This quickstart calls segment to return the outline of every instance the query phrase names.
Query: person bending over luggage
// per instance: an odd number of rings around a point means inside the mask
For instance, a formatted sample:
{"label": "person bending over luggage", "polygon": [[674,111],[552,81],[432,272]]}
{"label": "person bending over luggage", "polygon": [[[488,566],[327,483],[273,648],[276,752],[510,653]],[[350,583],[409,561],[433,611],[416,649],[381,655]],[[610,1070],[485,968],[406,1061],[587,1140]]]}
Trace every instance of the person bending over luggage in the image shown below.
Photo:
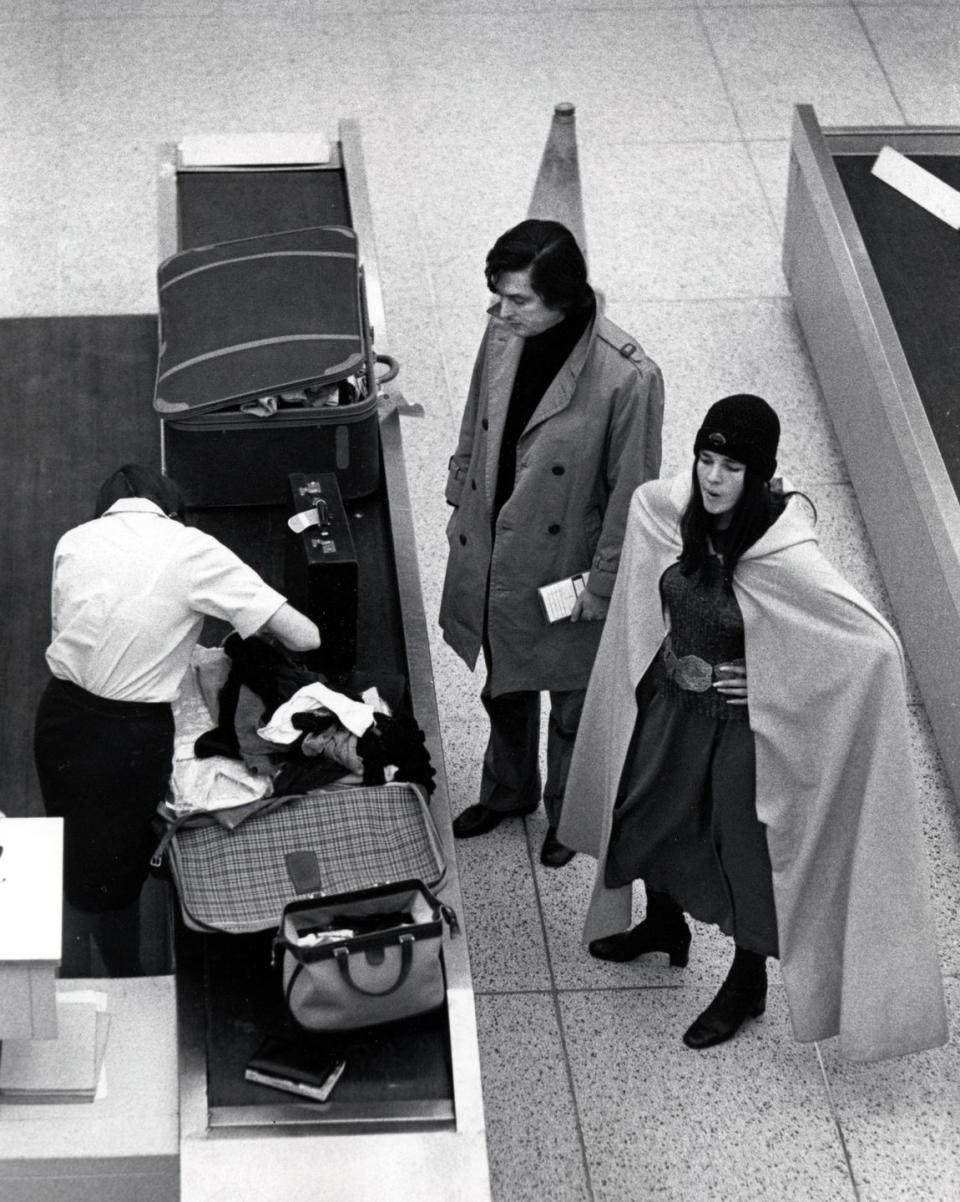
{"label": "person bending over luggage", "polygon": [[[567,863],[573,854],[557,842],[555,830],[585,689],[617,569],[629,496],[638,484],[657,475],[660,466],[663,389],[660,370],[633,339],[599,313],[582,253],[570,231],[555,221],[527,220],[500,236],[486,258],[486,280],[497,297],[478,353],[445,495],[454,510],[448,525],[449,554],[439,618],[445,639],[472,669],[482,648],[487,671],[481,698],[491,724],[477,802],[458,815],[452,828],[459,839],[485,834],[505,819],[535,811],[542,795],[539,761],[540,691],[550,691],[546,782],[543,795],[549,827],[540,860],[553,868]],[[589,570],[589,581],[569,620],[546,622],[537,588]]]}
{"label": "person bending over luggage", "polygon": [[45,655],[52,675],[41,698],[35,725],[35,760],[46,813],[65,818],[65,890],[68,925],[79,931],[84,948],[91,934],[111,975],[136,975],[139,971],[139,897],[155,841],[150,822],[165,794],[172,767],[174,728],[171,706],[207,615],[228,621],[245,637],[264,630],[295,651],[319,646],[319,629],[215,538],[183,524],[183,499],[178,485],[152,468],[130,463],[112,474],[99,489],[94,519],[64,533],[54,552],[52,588],[52,638]]}
{"label": "person bending over luggage", "polygon": [[[585,934],[593,957],[623,962],[654,951],[669,954],[671,965],[686,965],[691,938],[683,913],[720,927],[736,944],[732,966],[717,995],[682,1036],[689,1048],[704,1049],[733,1037],[745,1021],[764,1013],[767,991],[766,958],[779,955],[795,1037],[804,1042],[840,1034],[840,1053],[865,1061],[927,1049],[945,1041],[947,1033],[907,730],[903,658],[897,636],[876,611],[829,566],[818,549],[811,502],[774,481],[780,425],[774,410],[760,397],[739,394],[712,405],[695,437],[693,473],[641,486],[631,502],[623,559],[584,709],[559,830],[562,841],[598,857],[598,871]],[[631,881],[646,883],[647,917],[629,930]]]}

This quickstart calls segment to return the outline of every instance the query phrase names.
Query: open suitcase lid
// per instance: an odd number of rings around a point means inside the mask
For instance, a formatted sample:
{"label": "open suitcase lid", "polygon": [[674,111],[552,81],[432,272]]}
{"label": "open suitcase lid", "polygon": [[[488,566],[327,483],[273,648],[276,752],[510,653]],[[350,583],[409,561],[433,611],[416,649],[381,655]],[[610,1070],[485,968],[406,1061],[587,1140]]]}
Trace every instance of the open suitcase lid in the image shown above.
{"label": "open suitcase lid", "polygon": [[357,237],[349,227],[324,225],[200,247],[175,254],[162,262],[158,270],[159,308],[159,351],[154,408],[163,415],[193,413],[223,408],[251,399],[311,385],[333,384],[355,372],[364,362]]}

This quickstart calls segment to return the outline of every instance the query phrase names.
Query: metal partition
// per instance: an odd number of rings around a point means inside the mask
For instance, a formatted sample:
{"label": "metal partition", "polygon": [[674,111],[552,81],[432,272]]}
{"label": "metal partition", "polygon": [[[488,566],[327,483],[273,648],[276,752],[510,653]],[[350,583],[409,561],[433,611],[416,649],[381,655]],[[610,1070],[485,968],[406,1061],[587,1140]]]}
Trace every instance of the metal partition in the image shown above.
{"label": "metal partition", "polygon": [[[960,793],[960,681],[955,661],[960,641],[960,503],[926,409],[936,398],[921,393],[891,309],[897,309],[881,287],[871,254],[838,170],[838,160],[851,156],[876,156],[885,144],[907,155],[960,156],[960,130],[901,128],[821,130],[811,106],[797,106],[793,128],[783,255],[784,272],[922,697],[955,793]],[[917,320],[943,318],[936,272],[917,282]],[[903,221],[923,221],[904,200]]]}

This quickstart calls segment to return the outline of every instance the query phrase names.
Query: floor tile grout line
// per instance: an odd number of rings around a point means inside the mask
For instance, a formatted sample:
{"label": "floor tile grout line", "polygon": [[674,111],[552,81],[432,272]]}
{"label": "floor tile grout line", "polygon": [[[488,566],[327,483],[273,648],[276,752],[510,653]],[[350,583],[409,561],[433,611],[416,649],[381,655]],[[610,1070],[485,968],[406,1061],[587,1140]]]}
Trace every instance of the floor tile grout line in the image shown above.
{"label": "floor tile grout line", "polygon": [[891,97],[900,115],[901,124],[909,124],[906,113],[883,61],[865,21],[859,3],[851,3],[851,8],[855,19],[859,26]]}
{"label": "floor tile grout line", "polygon": [[[63,299],[65,290],[64,273],[65,254],[64,243],[64,231],[67,225],[64,215],[66,206],[65,189],[61,187],[58,192],[56,204],[58,215],[58,230],[56,243],[55,310],[58,317],[63,315]],[[65,49],[65,24],[63,12],[59,8],[56,17],[57,60],[56,73],[56,84],[58,105],[63,107],[65,95],[66,56]],[[66,173],[66,124],[58,121],[56,134],[57,142],[57,174],[61,183]]]}
{"label": "floor tile grout line", "polygon": [[723,94],[729,107],[738,136],[735,140],[738,144],[745,147],[748,140],[733,93],[730,87],[705,15],[704,6],[698,3],[696,8],[697,20],[704,41],[717,73]]}
{"label": "floor tile grout line", "polygon": [[440,308],[430,256],[426,252],[427,241],[419,212],[414,212],[414,226],[422,254],[424,274],[428,290],[428,304],[433,332],[437,342],[445,391],[444,403],[445,413],[453,433],[457,430],[459,423],[453,411],[453,393],[448,356],[442,330],[438,317]]}
{"label": "floor tile grout line", "polygon": [[814,1040],[814,1045],[822,1079],[824,1084],[827,1100],[840,1143],[853,1191],[855,1202],[861,1202],[861,1196],[849,1151],[840,1121],[839,1116],[824,1063],[819,1042]]}
{"label": "floor tile grout line", "polygon": [[[600,993],[620,994],[643,993],[692,992],[700,989],[712,997],[716,992],[715,983],[688,981],[675,984],[653,984],[631,983],[621,985],[608,983],[593,985],[585,984],[553,985],[512,989],[506,988],[474,987],[474,996],[497,997],[506,997],[539,996],[549,994],[560,996],[590,995]],[[783,985],[770,982],[768,990],[784,989]]]}
{"label": "floor tile grout line", "polygon": [[[563,986],[551,985],[543,987],[532,987],[512,989],[500,989],[488,987],[474,988],[475,996],[499,997],[504,996],[532,996],[554,994],[558,996],[603,993],[622,993],[666,991],[680,991],[691,988],[691,983],[674,985],[654,985],[632,984],[623,985],[609,984],[599,984],[595,986],[580,984],[575,984]],[[703,984],[702,989],[714,988]],[[695,983],[692,988],[699,988]]]}
{"label": "floor tile grout line", "polygon": [[578,1098],[567,1046],[566,1033],[559,999],[560,995],[552,963],[550,942],[538,876],[536,871],[534,850],[531,841],[531,831],[528,820],[524,819],[527,852],[541,931],[550,986],[550,995],[557,1025],[564,1068],[573,1107],[575,1124],[588,1199],[592,1202],[595,1198]]}

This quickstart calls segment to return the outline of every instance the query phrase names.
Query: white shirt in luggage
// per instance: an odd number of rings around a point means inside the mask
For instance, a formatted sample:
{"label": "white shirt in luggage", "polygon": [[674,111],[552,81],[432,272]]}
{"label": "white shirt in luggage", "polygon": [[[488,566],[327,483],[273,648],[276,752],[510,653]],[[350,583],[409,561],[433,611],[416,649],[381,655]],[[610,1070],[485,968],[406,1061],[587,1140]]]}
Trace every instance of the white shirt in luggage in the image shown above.
{"label": "white shirt in luggage", "polygon": [[52,673],[96,695],[110,699],[145,702],[172,702],[202,630],[204,614],[226,620],[245,638],[257,632],[285,602],[285,598],[225,546],[206,533],[168,518],[159,506],[143,498],[117,500],[103,516],[65,532],[54,553],[52,599],[52,640],[45,657]]}

